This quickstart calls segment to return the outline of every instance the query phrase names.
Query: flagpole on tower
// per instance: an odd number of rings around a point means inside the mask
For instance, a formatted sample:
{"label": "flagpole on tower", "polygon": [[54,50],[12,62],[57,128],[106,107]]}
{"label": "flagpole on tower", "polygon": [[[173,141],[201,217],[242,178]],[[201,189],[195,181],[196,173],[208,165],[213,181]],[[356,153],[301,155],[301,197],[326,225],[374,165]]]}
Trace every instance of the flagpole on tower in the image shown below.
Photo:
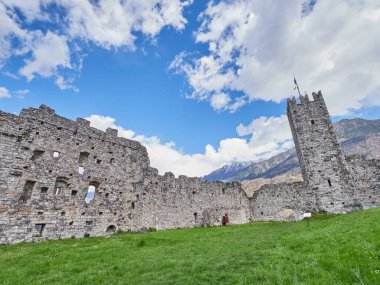
{"label": "flagpole on tower", "polygon": [[294,90],[296,90],[296,88],[299,94],[300,97],[301,95],[298,84],[296,80],[295,76],[293,73],[295,88],[294,86]]}

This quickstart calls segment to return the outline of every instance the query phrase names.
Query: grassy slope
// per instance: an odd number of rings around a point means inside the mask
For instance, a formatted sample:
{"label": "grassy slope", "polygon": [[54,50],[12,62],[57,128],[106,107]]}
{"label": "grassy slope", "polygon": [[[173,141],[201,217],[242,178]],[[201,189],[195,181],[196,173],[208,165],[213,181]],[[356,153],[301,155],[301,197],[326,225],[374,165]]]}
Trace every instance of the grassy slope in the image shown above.
{"label": "grassy slope", "polygon": [[306,221],[290,223],[260,223],[222,228],[204,228],[177,230],[140,234],[121,234],[108,238],[73,239],[30,244],[21,244],[10,246],[0,246],[0,284],[7,284],[380,284],[380,208],[339,216],[321,216],[312,218],[308,227]]}

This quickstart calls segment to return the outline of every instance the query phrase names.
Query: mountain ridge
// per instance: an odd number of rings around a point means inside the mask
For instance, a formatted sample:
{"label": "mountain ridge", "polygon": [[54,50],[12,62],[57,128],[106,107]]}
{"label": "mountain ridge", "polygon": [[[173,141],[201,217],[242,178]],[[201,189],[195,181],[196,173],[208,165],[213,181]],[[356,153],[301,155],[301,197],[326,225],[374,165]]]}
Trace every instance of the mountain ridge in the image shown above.
{"label": "mountain ridge", "polygon": [[[225,165],[208,174],[203,177],[204,180],[215,181],[219,180],[224,182],[249,180],[261,178],[270,179],[285,174],[289,171],[299,169],[298,159],[294,147],[286,151],[278,154],[268,159],[255,162],[251,161],[243,162],[234,162],[232,167]],[[380,158],[380,119],[370,120],[358,118],[352,119],[344,119],[334,123],[334,128],[339,142],[345,155],[358,153],[366,155],[373,158]]]}

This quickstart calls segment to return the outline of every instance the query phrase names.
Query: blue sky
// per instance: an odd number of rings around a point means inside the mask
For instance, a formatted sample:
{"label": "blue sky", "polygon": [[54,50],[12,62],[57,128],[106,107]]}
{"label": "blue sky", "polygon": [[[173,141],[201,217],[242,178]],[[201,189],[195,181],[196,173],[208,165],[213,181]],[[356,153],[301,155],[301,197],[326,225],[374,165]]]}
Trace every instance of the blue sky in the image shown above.
{"label": "blue sky", "polygon": [[334,5],[329,1],[259,1],[196,1],[164,0],[94,1],[80,0],[36,0],[32,1],[0,0],[0,69],[0,110],[17,114],[23,108],[48,104],[59,114],[69,118],[86,117],[98,128],[117,127],[120,135],[138,140],[147,147],[152,166],[157,167],[161,173],[171,170],[176,174],[203,175],[216,168],[233,161],[255,160],[272,156],[293,146],[285,114],[287,97],[294,95],[292,77],[295,72],[302,91],[308,92],[322,90],[334,119],[358,117],[379,118],[380,71],[378,51],[380,47],[380,9],[378,1],[343,1]]}

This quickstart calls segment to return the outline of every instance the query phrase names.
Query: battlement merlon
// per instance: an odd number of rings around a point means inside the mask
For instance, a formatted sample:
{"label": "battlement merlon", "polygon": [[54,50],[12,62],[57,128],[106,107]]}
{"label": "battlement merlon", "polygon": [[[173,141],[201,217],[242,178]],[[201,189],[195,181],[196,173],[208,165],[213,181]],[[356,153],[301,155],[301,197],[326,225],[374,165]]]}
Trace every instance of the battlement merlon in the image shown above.
{"label": "battlement merlon", "polygon": [[107,128],[106,131],[106,138],[111,139],[116,139],[118,135],[118,131],[117,129]]}
{"label": "battlement merlon", "polygon": [[287,101],[287,109],[289,113],[289,110],[297,108],[297,106],[301,106],[306,105],[310,103],[317,102],[323,102],[325,105],[325,102],[322,94],[320,90],[316,93],[317,92],[312,92],[313,101],[310,101],[310,100],[307,94],[299,96],[300,103],[297,103],[296,97],[288,98]]}
{"label": "battlement merlon", "polygon": [[82,118],[78,118],[77,117],[76,122],[79,126],[87,127],[90,127],[90,121],[87,120]]}
{"label": "battlement merlon", "polygon": [[293,96],[292,98],[288,98],[287,101],[287,113],[289,118],[289,114],[290,115],[292,110],[295,109],[296,105],[297,105],[296,98]]}
{"label": "battlement merlon", "polygon": [[287,101],[287,105],[289,106],[290,105],[294,105],[298,102],[296,102],[296,98],[293,96],[292,98],[288,98]]}
{"label": "battlement merlon", "polygon": [[316,93],[317,92],[312,92],[313,100],[316,101],[320,101],[324,102],[324,99],[322,95],[321,90],[320,90]]}
{"label": "battlement merlon", "polygon": [[37,109],[35,108],[22,109],[20,113],[20,117],[29,117],[39,119],[45,119],[48,117],[50,117],[55,114],[55,110],[43,104]]}
{"label": "battlement merlon", "polygon": [[300,98],[301,104],[308,104],[310,102],[309,98],[307,94],[306,93],[303,97],[301,94]]}

